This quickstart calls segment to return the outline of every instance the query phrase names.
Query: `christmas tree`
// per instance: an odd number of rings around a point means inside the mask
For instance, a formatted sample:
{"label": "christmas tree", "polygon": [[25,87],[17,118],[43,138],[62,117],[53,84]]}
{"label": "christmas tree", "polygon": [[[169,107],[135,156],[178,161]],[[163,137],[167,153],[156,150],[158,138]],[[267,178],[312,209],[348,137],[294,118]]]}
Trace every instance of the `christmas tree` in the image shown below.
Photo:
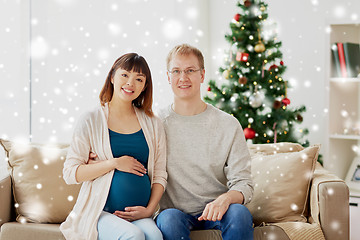
{"label": "christmas tree", "polygon": [[304,146],[309,146],[308,140],[304,140],[304,136],[308,133],[307,129],[298,127],[303,120],[302,113],[306,111],[305,106],[296,107],[292,107],[289,98],[287,98],[287,81],[282,76],[286,69],[283,60],[282,62],[281,41],[277,41],[275,34],[269,36],[268,31],[263,30],[267,27],[267,4],[260,0],[246,0],[237,2],[237,6],[240,8],[238,13],[234,16],[230,24],[231,34],[225,35],[226,40],[231,44],[226,54],[224,66],[219,68],[219,74],[223,80],[217,83],[216,81],[210,79],[207,95],[204,97],[205,101],[236,117],[242,125],[246,139],[250,139],[254,143],[292,142],[299,143]]}

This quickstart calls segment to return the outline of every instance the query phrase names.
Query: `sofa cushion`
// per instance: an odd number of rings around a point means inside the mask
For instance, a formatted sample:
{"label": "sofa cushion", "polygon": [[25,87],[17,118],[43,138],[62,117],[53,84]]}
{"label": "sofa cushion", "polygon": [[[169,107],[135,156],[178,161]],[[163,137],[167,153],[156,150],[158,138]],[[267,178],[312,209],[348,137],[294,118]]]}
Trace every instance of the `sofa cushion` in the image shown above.
{"label": "sofa cushion", "polygon": [[[265,239],[269,240],[273,239],[280,240],[289,240],[288,236],[286,234],[280,227],[276,226],[263,226],[259,227],[255,227],[253,237],[254,235],[254,239],[259,240],[265,240]],[[219,230],[192,230],[190,233],[190,239],[193,240],[222,240],[221,231]]]}
{"label": "sofa cushion", "polygon": [[269,146],[263,146],[270,151],[264,151],[253,152],[252,159],[252,176],[254,184],[254,192],[252,200],[247,206],[252,214],[255,225],[259,225],[264,222],[267,223],[272,223],[294,221],[306,222],[306,217],[304,216],[309,188],[319,151],[320,146],[316,145],[306,148],[292,148],[291,152],[287,152],[283,149],[274,152],[269,150],[275,148],[281,144],[269,144]]}
{"label": "sofa cushion", "polygon": [[59,229],[59,224],[44,224],[28,223],[22,224],[15,222],[10,222],[4,224],[1,229],[1,239],[20,239],[47,240],[51,239],[55,240],[65,240],[65,239]]}
{"label": "sofa cushion", "polygon": [[50,145],[31,143],[17,143],[6,140],[0,139],[0,144],[4,147],[8,162],[8,168],[13,184],[13,192],[16,210],[18,214],[17,221],[22,222],[51,223],[59,223],[63,222],[71,210],[76,201],[80,185],[66,185],[62,177],[62,171],[67,152],[68,145],[62,144],[54,145]]}
{"label": "sofa cushion", "polygon": [[261,153],[265,155],[272,155],[277,153],[281,153],[298,152],[304,149],[304,147],[297,143],[283,142],[279,143],[259,144],[248,144],[249,151],[251,156]]}
{"label": "sofa cushion", "polygon": [[[0,239],[26,239],[47,240],[52,239],[61,240],[65,240],[59,229],[59,224],[37,224],[31,223],[25,224],[21,224],[13,222],[4,224],[4,225],[1,229],[1,235]],[[267,239],[286,240],[290,240],[285,233],[280,227],[276,226],[263,226],[261,227],[256,227],[254,230],[254,239]],[[190,236],[191,240],[220,240],[222,239],[220,230],[195,230],[190,232]]]}

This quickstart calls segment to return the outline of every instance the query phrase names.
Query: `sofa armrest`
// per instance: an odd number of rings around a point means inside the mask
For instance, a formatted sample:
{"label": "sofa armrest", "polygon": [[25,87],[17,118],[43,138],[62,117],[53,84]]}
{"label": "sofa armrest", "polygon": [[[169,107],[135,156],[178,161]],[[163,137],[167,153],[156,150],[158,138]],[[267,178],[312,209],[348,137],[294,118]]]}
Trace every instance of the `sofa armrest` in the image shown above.
{"label": "sofa armrest", "polygon": [[0,181],[0,203],[1,201],[0,208],[0,226],[5,223],[10,221],[11,219],[11,215],[12,205],[11,207],[12,199],[11,184],[11,180],[10,176],[8,176],[1,180]]}
{"label": "sofa armrest", "polygon": [[318,163],[317,164],[312,181],[310,193],[310,201],[311,215],[312,219],[320,225],[326,239],[328,240],[349,239],[349,190],[345,182],[326,170]]}

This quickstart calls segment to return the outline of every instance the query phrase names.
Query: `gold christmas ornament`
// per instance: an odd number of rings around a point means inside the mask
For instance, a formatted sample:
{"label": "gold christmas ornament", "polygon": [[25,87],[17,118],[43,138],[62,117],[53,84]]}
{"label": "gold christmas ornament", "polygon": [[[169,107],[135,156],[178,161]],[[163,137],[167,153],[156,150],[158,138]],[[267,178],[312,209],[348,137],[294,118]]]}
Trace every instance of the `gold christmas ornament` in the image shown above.
{"label": "gold christmas ornament", "polygon": [[255,52],[260,53],[265,51],[265,46],[261,40],[260,30],[258,28],[258,42],[255,46],[254,48]]}
{"label": "gold christmas ornament", "polygon": [[228,69],[223,72],[223,76],[225,79],[229,79],[229,70]]}
{"label": "gold christmas ornament", "polygon": [[254,48],[255,52],[260,53],[265,51],[265,46],[260,40],[255,46]]}

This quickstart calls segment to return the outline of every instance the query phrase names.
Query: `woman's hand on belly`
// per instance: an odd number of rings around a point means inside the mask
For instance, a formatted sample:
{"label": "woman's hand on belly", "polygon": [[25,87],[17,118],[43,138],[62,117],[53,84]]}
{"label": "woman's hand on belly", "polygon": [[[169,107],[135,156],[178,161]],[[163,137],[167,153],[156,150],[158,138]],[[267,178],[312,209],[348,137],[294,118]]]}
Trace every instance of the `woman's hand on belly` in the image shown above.
{"label": "woman's hand on belly", "polygon": [[125,211],[115,211],[114,214],[115,215],[123,219],[131,222],[132,221],[138,220],[140,219],[147,218],[151,217],[152,213],[148,208],[141,206],[135,206],[133,207],[127,207],[126,206]]}
{"label": "woman's hand on belly", "polygon": [[[114,165],[114,169],[116,169],[123,172],[126,172],[135,174],[139,176],[144,176],[145,173],[146,175],[146,168],[138,161],[134,158],[130,156],[125,155],[118,158],[116,158],[110,159],[113,161]],[[92,164],[99,163],[99,161],[96,161],[97,155],[97,154],[90,152],[89,157],[88,164]]]}
{"label": "woman's hand on belly", "polygon": [[133,157],[124,155],[118,158],[113,158],[112,160],[114,163],[114,168],[120,171],[125,172],[131,173],[140,176],[144,176],[145,173],[146,175],[146,168],[138,161],[134,158]]}

